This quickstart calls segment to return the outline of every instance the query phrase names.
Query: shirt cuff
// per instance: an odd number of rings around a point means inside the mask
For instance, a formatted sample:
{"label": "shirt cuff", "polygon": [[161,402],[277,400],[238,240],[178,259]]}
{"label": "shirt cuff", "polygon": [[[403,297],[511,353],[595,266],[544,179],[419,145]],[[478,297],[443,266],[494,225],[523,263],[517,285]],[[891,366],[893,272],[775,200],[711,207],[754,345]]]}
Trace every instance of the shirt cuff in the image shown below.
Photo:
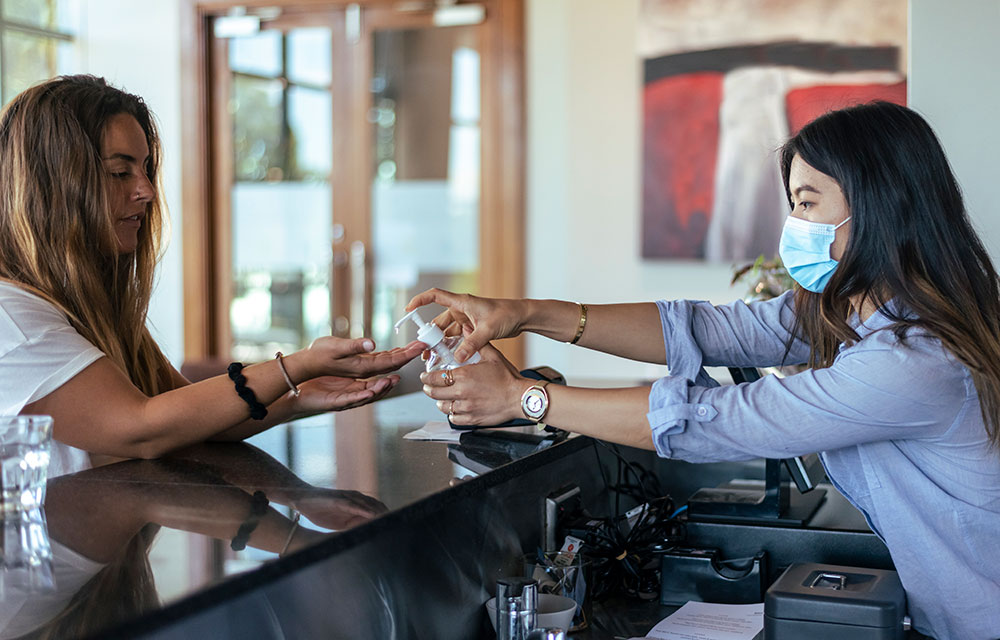
{"label": "shirt cuff", "polygon": [[682,434],[688,428],[688,421],[709,422],[718,415],[718,411],[711,405],[698,403],[692,404],[688,402],[691,380],[676,376],[667,376],[654,382],[649,397],[649,410],[647,417],[652,433],[652,439],[658,455],[665,458],[673,458],[673,452],[669,441],[671,436]]}
{"label": "shirt cuff", "polygon": [[666,359],[670,375],[687,379],[700,386],[715,387],[719,384],[707,374],[703,367],[703,353],[694,336],[693,325],[693,318],[697,302],[685,300],[668,301],[660,300],[657,304],[660,314]]}

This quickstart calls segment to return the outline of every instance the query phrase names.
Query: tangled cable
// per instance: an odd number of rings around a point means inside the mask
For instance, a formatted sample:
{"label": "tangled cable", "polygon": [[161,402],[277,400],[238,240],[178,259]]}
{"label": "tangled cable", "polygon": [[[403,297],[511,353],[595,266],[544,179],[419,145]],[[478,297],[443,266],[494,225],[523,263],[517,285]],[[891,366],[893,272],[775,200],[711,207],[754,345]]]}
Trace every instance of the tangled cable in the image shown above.
{"label": "tangled cable", "polygon": [[[591,561],[591,593],[595,600],[617,593],[645,600],[658,598],[660,579],[660,552],[685,538],[684,524],[676,519],[683,508],[675,510],[671,497],[664,491],[654,473],[625,458],[615,445],[611,445],[595,440],[595,453],[608,492],[615,494],[614,516],[596,517],[584,513],[566,532],[583,540],[585,544],[584,553]],[[597,449],[597,445],[605,447],[618,459],[617,481],[611,485]],[[621,497],[631,498],[641,505],[627,513],[621,513]]]}

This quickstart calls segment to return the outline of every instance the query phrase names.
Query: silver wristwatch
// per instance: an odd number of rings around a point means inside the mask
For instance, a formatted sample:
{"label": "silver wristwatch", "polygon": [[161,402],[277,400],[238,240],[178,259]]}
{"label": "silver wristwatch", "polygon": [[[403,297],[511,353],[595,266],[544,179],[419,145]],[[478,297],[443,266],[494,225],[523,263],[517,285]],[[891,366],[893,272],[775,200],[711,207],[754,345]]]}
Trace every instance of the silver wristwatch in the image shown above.
{"label": "silver wristwatch", "polygon": [[538,384],[532,386],[525,390],[521,398],[521,408],[523,413],[526,418],[536,423],[540,422],[546,414],[549,407],[549,397],[545,386],[549,381],[543,381]]}

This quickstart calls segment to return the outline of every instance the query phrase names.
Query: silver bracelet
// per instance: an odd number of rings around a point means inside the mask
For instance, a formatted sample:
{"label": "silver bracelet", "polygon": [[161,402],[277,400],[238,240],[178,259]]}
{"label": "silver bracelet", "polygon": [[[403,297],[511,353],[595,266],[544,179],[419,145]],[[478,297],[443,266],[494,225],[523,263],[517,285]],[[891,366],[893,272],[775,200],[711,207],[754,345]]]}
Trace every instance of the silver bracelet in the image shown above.
{"label": "silver bracelet", "polygon": [[295,533],[297,530],[301,512],[295,511],[292,521],[291,529],[281,551],[279,553],[279,557],[283,557],[286,553],[291,543]]}
{"label": "silver bracelet", "polygon": [[300,393],[299,389],[292,381],[284,365],[282,352],[278,351],[275,356],[282,374],[290,390],[294,395],[295,397],[299,397]]}

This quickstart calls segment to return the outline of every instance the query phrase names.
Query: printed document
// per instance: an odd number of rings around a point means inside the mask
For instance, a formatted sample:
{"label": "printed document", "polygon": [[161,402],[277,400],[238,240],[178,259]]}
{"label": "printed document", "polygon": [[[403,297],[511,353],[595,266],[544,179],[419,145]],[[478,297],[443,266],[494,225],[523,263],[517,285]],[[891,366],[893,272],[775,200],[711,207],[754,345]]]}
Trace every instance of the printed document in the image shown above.
{"label": "printed document", "polygon": [[660,640],[752,640],[762,632],[764,607],[763,603],[742,605],[716,604],[690,601],[658,624],[644,637]]}

